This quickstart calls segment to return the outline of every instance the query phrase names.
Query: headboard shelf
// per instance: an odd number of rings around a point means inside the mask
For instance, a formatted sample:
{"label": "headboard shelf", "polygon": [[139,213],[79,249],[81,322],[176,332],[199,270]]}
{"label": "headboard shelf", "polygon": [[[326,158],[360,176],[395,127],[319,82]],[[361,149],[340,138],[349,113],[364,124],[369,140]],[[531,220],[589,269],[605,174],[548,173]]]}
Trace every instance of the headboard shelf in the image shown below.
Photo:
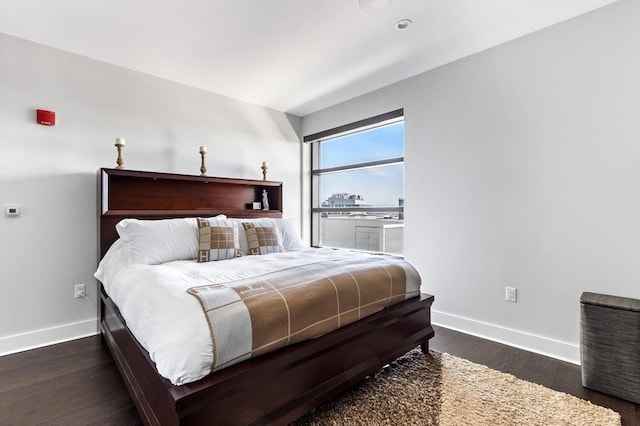
{"label": "headboard shelf", "polygon": [[[282,217],[282,182],[259,180],[214,177],[102,168],[98,173],[98,180],[100,188],[100,259],[117,237],[114,225],[123,218],[156,219],[183,217],[214,216],[218,214],[224,214],[230,217],[252,218],[257,217]],[[262,201],[262,191],[267,191],[269,210],[253,210],[253,203]]]}

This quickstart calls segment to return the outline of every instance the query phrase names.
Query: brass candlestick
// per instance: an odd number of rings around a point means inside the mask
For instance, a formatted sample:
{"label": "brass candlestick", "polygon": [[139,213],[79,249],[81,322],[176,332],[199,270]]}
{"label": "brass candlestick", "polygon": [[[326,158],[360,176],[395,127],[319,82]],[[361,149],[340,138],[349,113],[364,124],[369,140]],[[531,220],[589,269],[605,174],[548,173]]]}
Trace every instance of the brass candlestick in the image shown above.
{"label": "brass candlestick", "polygon": [[207,169],[205,165],[205,159],[207,151],[207,148],[204,146],[200,146],[201,164],[200,170],[201,172],[201,176],[206,176]]}
{"label": "brass candlestick", "polygon": [[116,169],[123,169],[124,161],[122,153],[122,151],[125,145],[125,139],[121,138],[116,138],[115,146],[116,146],[118,154],[117,159],[116,161],[117,165]]}
{"label": "brass candlestick", "polygon": [[262,166],[261,167],[263,175],[263,180],[266,180],[267,176],[267,172],[268,168],[267,162],[262,162]]}

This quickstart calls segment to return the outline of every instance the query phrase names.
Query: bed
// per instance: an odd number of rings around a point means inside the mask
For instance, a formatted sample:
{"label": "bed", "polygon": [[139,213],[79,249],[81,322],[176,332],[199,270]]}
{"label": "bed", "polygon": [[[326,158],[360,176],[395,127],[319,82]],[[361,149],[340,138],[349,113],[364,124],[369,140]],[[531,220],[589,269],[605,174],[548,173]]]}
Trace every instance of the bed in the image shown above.
{"label": "bed", "polygon": [[[416,346],[427,352],[429,339],[435,334],[430,322],[430,308],[434,296],[422,294],[401,301],[334,331],[242,361],[215,371],[196,381],[177,385],[160,375],[148,352],[140,345],[121,314],[119,309],[100,282],[99,318],[101,334],[115,361],[143,421],[148,424],[179,425],[242,424],[288,424],[320,404],[329,400]],[[282,217],[282,186],[280,182],[209,177],[100,168],[98,172],[99,200],[99,255],[101,259],[118,238],[116,226],[122,219],[158,220],[162,219],[208,217],[219,215],[249,219]],[[269,198],[270,210],[254,209],[254,201],[262,199],[263,192]]]}

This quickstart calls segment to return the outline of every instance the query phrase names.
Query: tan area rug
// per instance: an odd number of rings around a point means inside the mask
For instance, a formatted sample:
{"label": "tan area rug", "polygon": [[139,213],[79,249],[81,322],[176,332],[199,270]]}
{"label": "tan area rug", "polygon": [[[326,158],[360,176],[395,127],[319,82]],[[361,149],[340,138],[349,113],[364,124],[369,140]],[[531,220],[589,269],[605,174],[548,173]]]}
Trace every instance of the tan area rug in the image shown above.
{"label": "tan area rug", "polygon": [[549,389],[453,356],[432,351],[427,355],[423,354],[415,348],[373,377],[368,379],[335,400],[323,405],[313,412],[298,420],[295,425],[431,425],[452,426],[471,425],[475,426],[520,425],[574,425],[578,426],[615,425],[620,426],[621,422],[619,414],[611,410],[594,405],[587,401]]}

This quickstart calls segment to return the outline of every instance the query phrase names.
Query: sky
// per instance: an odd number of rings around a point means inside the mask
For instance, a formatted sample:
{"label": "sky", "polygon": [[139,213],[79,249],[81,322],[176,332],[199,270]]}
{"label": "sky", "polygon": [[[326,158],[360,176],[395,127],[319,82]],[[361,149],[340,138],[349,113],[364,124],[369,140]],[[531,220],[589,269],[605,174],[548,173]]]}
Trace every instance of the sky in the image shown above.
{"label": "sky", "polygon": [[[320,168],[329,168],[349,164],[362,163],[404,156],[403,141],[403,122],[393,124],[321,142],[321,161]],[[335,193],[345,192],[363,196],[365,204],[377,206],[398,206],[398,199],[404,196],[403,188],[404,168],[403,164],[397,164],[322,175],[320,179],[320,191],[321,201],[325,200]]]}

